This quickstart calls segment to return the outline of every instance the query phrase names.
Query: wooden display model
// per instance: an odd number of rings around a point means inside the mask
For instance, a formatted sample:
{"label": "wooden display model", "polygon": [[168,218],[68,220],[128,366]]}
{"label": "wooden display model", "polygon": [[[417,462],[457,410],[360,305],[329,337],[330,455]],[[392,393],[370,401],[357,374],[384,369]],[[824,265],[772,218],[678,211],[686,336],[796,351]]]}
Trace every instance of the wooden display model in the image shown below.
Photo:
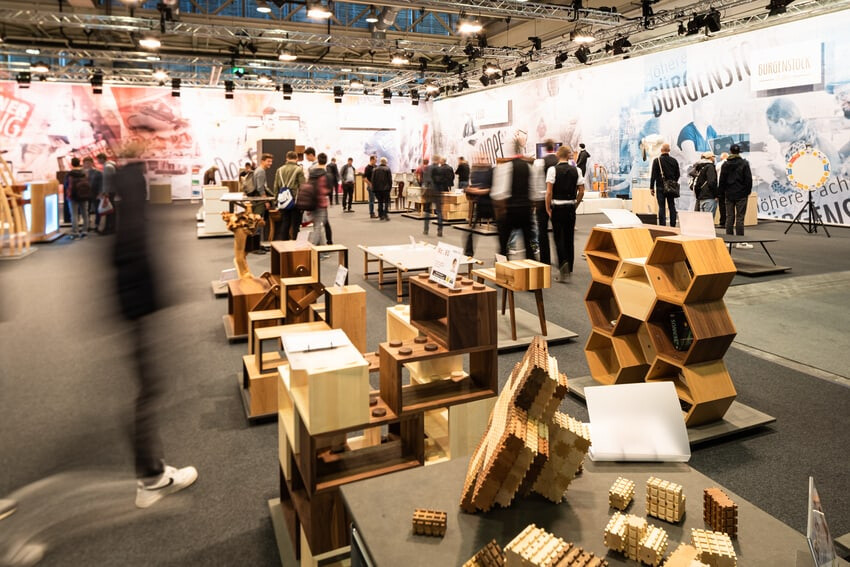
{"label": "wooden display model", "polygon": [[463,565],[463,567],[505,567],[506,559],[503,551],[494,538]]}
{"label": "wooden display model", "polygon": [[465,512],[488,511],[495,504],[505,507],[509,506],[516,494],[534,491],[555,502],[561,501],[569,485],[579,470],[590,445],[590,436],[586,426],[563,414],[555,413],[568,390],[566,376],[558,372],[557,361],[549,356],[546,342],[539,336],[534,338],[523,359],[514,369],[498,399],[491,415],[488,427],[469,463],[460,504]]}
{"label": "wooden display model", "polygon": [[685,512],[686,499],[681,485],[654,477],[650,477],[646,483],[646,514],[671,523],[676,523],[680,522]]}
{"label": "wooden display model", "polygon": [[649,525],[644,518],[633,515],[626,515],[616,511],[609,521],[605,529],[603,539],[604,545],[610,549],[620,552],[630,559],[649,565],[658,566],[661,562],[668,546],[668,536],[665,530],[659,527]]}
{"label": "wooden display model", "polygon": [[[404,340],[395,339],[379,345],[379,390],[369,392],[368,362],[341,365],[342,358],[329,351],[314,352],[321,362],[300,366],[292,359],[279,367],[278,402],[281,505],[297,556],[308,562],[348,545],[350,535],[349,519],[338,489],[342,484],[425,465],[425,412],[495,399],[498,388],[495,307],[495,291],[488,289],[475,289],[470,285],[452,293],[423,282],[411,296],[410,312],[426,314],[418,327],[415,317],[405,328],[416,332]],[[402,384],[404,364],[432,362],[467,355],[470,372],[418,383]],[[329,294],[328,319],[337,321],[337,301],[349,295],[356,298],[363,290],[348,294],[342,291]],[[472,331],[463,328],[464,321],[478,321]],[[344,319],[357,320],[358,306]],[[386,433],[366,440],[370,433],[382,430]],[[361,431],[363,436],[344,440],[349,434]],[[441,310],[440,321],[434,321],[430,316]],[[419,326],[426,331],[425,336],[419,336]]]}
{"label": "wooden display model", "polygon": [[615,482],[608,491],[609,506],[621,510],[625,510],[633,500],[635,492],[635,482],[622,477],[618,477]]}
{"label": "wooden display model", "polygon": [[19,196],[13,189],[15,182],[11,168],[4,158],[0,156],[0,189],[2,193],[0,197],[0,256],[7,256],[11,257],[22,256],[30,251],[30,234],[19,201]]}
{"label": "wooden display model", "polygon": [[505,547],[505,567],[602,567],[608,565],[607,561],[546,531],[531,523]]}
{"label": "wooden display model", "polygon": [[546,324],[545,311],[542,294],[542,290],[551,287],[551,269],[549,265],[532,260],[518,260],[507,262],[496,262],[495,267],[491,269],[474,269],[471,276],[479,282],[490,281],[502,289],[502,315],[505,314],[506,301],[509,303],[510,311],[511,339],[517,341],[514,291],[534,291],[542,335],[546,336],[548,333]]}
{"label": "wooden display model", "polygon": [[251,276],[228,281],[228,312],[224,317],[225,330],[229,341],[248,339],[249,323],[248,314],[252,311],[261,311],[280,307],[278,301],[280,290],[280,285],[269,273],[265,273],[259,278]]}
{"label": "wooden display model", "polygon": [[737,537],[738,510],[737,504],[729,498],[727,494],[718,488],[706,488],[704,491],[704,520],[711,530],[727,534],[731,538]]}
{"label": "wooden display model", "polygon": [[727,534],[705,530],[692,529],[692,543],[699,553],[699,560],[711,567],[736,567],[737,563],[737,557],[732,543],[730,538]]}
{"label": "wooden display model", "polygon": [[[736,331],[722,298],[735,273],[735,267],[721,239],[672,235],[645,227],[618,229],[595,227],[591,233],[585,251],[593,280],[585,297],[585,304],[592,326],[592,332],[585,347],[585,353],[593,379],[603,384],[635,383],[645,381],[672,381],[676,387],[686,424],[691,427],[721,419],[737,395],[722,359],[735,337]],[[673,329],[681,333],[679,342],[673,339]]]}
{"label": "wooden display model", "polygon": [[441,537],[445,536],[447,525],[447,516],[446,512],[417,508],[414,512],[412,520],[412,528],[413,534],[436,537]]}
{"label": "wooden display model", "polygon": [[709,567],[699,560],[699,553],[697,549],[690,545],[682,543],[668,557],[662,567]]}

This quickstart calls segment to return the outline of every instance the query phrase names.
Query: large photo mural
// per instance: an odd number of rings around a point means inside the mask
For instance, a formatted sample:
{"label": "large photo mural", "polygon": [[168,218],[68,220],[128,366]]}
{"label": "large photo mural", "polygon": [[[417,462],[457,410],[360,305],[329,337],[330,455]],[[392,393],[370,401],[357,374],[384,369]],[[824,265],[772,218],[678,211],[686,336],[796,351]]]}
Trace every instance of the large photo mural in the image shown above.
{"label": "large photo mural", "polygon": [[814,194],[814,203],[826,223],[850,226],[850,68],[846,63],[850,54],[850,40],[845,34],[850,21],[847,11],[604,65],[589,66],[575,71],[433,103],[434,151],[453,160],[457,156],[482,158],[490,162],[511,155],[510,141],[519,133],[527,136],[526,155],[535,153],[536,145],[548,138],[576,147],[582,141],[590,152],[589,169],[607,173],[610,193],[628,195],[632,188],[648,187],[651,161],[645,150],[649,142],[667,141],[682,169],[680,209],[691,209],[694,196],[687,189],[687,167],[698,161],[700,153],[710,149],[718,156],[736,141],[751,164],[760,218],[794,218],[809,196],[793,188],[786,178],[786,163],[795,152],[809,144],[829,158],[832,173],[828,183]]}
{"label": "large photo mural", "polygon": [[371,155],[387,157],[393,172],[414,170],[426,152],[430,134],[428,107],[411,105],[408,99],[383,105],[381,97],[345,96],[343,103],[334,105],[332,95],[295,93],[290,101],[284,101],[279,91],[237,91],[233,100],[225,100],[223,90],[203,89],[182,89],[180,97],[172,97],[170,87],[148,88],[104,86],[102,94],[94,94],[88,85],[57,84],[49,82],[33,83],[28,90],[9,82],[0,83],[0,149],[20,180],[53,179],[57,171],[70,169],[71,157],[95,156],[101,151],[113,157],[126,142],[144,141],[149,183],[170,183],[174,198],[191,198],[194,183],[205,169],[216,164],[224,179],[236,179],[240,167],[247,161],[257,162],[257,141],[261,139],[295,139],[297,145],[311,146],[342,163],[350,156],[361,171]]}

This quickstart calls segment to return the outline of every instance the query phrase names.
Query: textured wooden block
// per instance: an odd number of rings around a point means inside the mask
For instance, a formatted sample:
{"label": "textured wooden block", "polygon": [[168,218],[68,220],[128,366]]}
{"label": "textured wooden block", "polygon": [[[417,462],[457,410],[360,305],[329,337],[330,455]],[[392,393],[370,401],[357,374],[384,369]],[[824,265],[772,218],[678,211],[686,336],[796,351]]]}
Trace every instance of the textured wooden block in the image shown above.
{"label": "textured wooden block", "polygon": [[463,567],[505,567],[506,560],[504,553],[494,538],[485,547],[480,550],[471,558],[463,564]]}
{"label": "textured wooden block", "polygon": [[725,533],[731,538],[735,538],[737,534],[738,510],[737,505],[720,488],[708,488],[704,490],[704,522],[714,531]]}
{"label": "textured wooden block", "polygon": [[609,506],[621,510],[625,510],[634,498],[635,488],[635,482],[619,476],[609,490]]}
{"label": "textured wooden block", "polygon": [[445,535],[447,526],[447,512],[424,509],[416,509],[413,514],[412,523],[413,533],[417,535],[421,535],[437,537],[442,537]]}
{"label": "textured wooden block", "polygon": [[699,560],[712,567],[736,567],[737,563],[737,559],[734,547],[728,535],[720,532],[693,529],[691,533],[692,535],[692,545],[699,551]]}
{"label": "textured wooden block", "polygon": [[682,486],[671,482],[654,477],[650,477],[646,483],[646,514],[663,520],[668,522],[675,523],[680,522],[685,511],[685,497]]}
{"label": "textured wooden block", "polygon": [[552,501],[558,503],[563,499],[570,484],[580,469],[590,446],[590,433],[587,425],[580,422],[563,413],[557,411],[548,425],[548,458],[544,460],[533,486],[534,491]]}
{"label": "textured wooden block", "polygon": [[599,567],[608,566],[607,562],[593,554],[531,524],[528,526],[505,547],[506,567]]}
{"label": "textured wooden block", "polygon": [[603,543],[609,549],[620,552],[630,559],[654,566],[659,566],[668,545],[668,534],[662,528],[649,525],[644,518],[633,515],[626,515],[616,511],[609,520],[603,535]]}
{"label": "textured wooden block", "polygon": [[665,561],[664,567],[709,567],[699,560],[699,551],[694,547],[687,544],[681,543]]}

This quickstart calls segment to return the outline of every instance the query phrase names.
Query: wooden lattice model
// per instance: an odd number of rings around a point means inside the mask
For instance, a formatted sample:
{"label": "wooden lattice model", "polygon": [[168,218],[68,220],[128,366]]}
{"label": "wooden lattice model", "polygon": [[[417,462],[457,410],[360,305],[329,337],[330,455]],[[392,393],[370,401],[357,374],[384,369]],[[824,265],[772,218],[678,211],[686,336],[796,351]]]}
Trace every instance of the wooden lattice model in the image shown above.
{"label": "wooden lattice model", "polygon": [[654,477],[650,477],[646,483],[646,514],[672,523],[680,522],[685,511],[685,496],[681,485]]}
{"label": "wooden lattice model", "polygon": [[488,427],[470,460],[460,505],[466,512],[487,511],[495,504],[507,507],[517,493],[525,494],[534,491],[555,502],[560,502],[579,468],[590,446],[590,434],[585,425],[556,410],[568,391],[566,375],[558,372],[556,359],[549,357],[546,342],[539,336],[533,340],[521,362],[517,364],[498,399],[490,417]]}
{"label": "wooden lattice model", "polygon": [[668,546],[668,536],[665,530],[659,527],[649,525],[644,518],[616,512],[609,520],[604,532],[603,539],[604,544],[607,548],[622,553],[628,558],[654,566],[659,566]]}
{"label": "wooden lattice model", "polygon": [[504,553],[494,538],[484,547],[480,550],[471,558],[463,564],[463,567],[505,567],[506,561]]}
{"label": "wooden lattice model", "polygon": [[[13,187],[15,183],[11,168],[4,158],[0,155],[0,190],[2,194],[0,198],[0,255],[10,255],[15,256],[21,254],[30,248],[30,237],[24,214],[18,202],[19,196],[14,192]],[[8,245],[8,253],[3,249]]]}
{"label": "wooden lattice model", "polygon": [[251,212],[251,206],[248,202],[246,211],[237,213],[222,212],[222,218],[226,222],[228,230],[234,233],[234,262],[239,278],[254,278],[248,265],[246,258],[245,246],[248,236],[254,234],[258,227],[264,226],[265,222],[261,215],[255,214]]}
{"label": "wooden lattice model", "polygon": [[621,510],[625,510],[634,498],[635,490],[635,482],[622,477],[618,477],[608,491],[609,506]]}
{"label": "wooden lattice model", "polygon": [[582,549],[532,524],[528,526],[505,547],[506,567],[600,567],[609,565],[606,561]]}
{"label": "wooden lattice model", "polygon": [[704,490],[704,520],[711,530],[726,533],[731,538],[735,538],[737,534],[738,510],[737,504],[729,498],[727,494],[717,487],[712,488],[708,488]]}
{"label": "wooden lattice model", "polygon": [[699,559],[711,567],[736,567],[737,563],[737,559],[733,544],[729,536],[723,533],[706,530],[692,529],[692,545],[699,551]]}
{"label": "wooden lattice model", "polygon": [[681,543],[667,559],[662,567],[709,567],[699,560],[699,553],[697,549],[690,545]]}
{"label": "wooden lattice model", "polygon": [[446,534],[447,516],[446,512],[426,509],[416,509],[413,515],[412,522],[413,534],[420,535],[442,537]]}

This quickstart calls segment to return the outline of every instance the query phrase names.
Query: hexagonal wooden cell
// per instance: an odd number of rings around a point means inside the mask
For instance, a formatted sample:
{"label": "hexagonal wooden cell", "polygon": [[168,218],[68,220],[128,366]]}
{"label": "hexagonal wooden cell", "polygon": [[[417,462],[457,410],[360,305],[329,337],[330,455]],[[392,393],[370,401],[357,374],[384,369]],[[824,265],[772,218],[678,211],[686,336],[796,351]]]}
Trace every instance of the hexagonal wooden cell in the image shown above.
{"label": "hexagonal wooden cell", "polygon": [[623,259],[619,265],[612,282],[612,288],[621,312],[623,314],[641,321],[646,321],[655,303],[656,295],[654,290],[649,281],[644,264],[644,258]]}
{"label": "hexagonal wooden cell", "polygon": [[657,238],[646,262],[646,269],[658,298],[675,303],[711,301],[721,299],[736,273],[736,268],[722,240],[683,236]]}
{"label": "hexagonal wooden cell", "polygon": [[595,331],[591,333],[585,348],[585,353],[591,374],[597,382],[607,385],[614,384],[636,383],[643,382],[650,366],[643,353],[637,333],[619,336],[610,337]]}
{"label": "hexagonal wooden cell", "polygon": [[626,258],[646,257],[652,246],[652,238],[648,230],[643,228],[613,229],[595,227],[592,231],[585,248],[585,253],[593,280],[610,283],[617,270],[620,260]]}
{"label": "hexagonal wooden cell", "polygon": [[627,334],[636,332],[641,323],[639,320],[621,314],[619,306],[615,298],[611,286],[600,282],[592,282],[585,297],[585,306],[594,329],[600,332],[611,335]]}
{"label": "hexagonal wooden cell", "polygon": [[[649,337],[657,353],[662,354],[678,364],[683,365],[721,359],[736,336],[736,331],[723,301],[717,301],[679,305],[657,300],[647,322]],[[685,321],[693,336],[690,346],[685,350],[676,349],[673,342],[671,316],[680,310],[683,312]]]}
{"label": "hexagonal wooden cell", "polygon": [[721,419],[736,397],[736,391],[724,362],[720,360],[704,363],[680,366],[660,355],[653,363],[646,378],[647,382],[673,381],[681,406],[686,426],[695,426]]}

